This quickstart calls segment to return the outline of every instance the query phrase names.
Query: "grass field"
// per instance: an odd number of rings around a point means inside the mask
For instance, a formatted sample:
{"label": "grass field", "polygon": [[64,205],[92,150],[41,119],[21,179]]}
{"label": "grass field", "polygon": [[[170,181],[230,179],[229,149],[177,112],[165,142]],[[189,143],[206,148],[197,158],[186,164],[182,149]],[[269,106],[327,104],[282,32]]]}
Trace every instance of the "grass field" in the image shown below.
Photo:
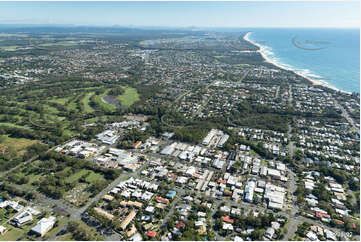
{"label": "grass field", "polygon": [[123,94],[117,97],[117,100],[120,101],[121,105],[129,107],[130,106],[134,103],[139,100],[139,95],[136,89],[135,88],[127,87],[126,87]]}
{"label": "grass field", "polygon": [[81,100],[84,105],[84,111],[88,113],[94,112],[94,109],[89,105],[90,97],[94,95],[94,92],[90,92],[92,93],[87,93],[83,99]]}
{"label": "grass field", "polygon": [[91,183],[97,180],[104,180],[104,177],[100,174],[96,173],[95,174],[92,170],[91,173],[87,176],[85,180],[90,183]]}
{"label": "grass field", "polygon": [[68,100],[70,99],[68,98],[58,98],[56,99],[51,99],[50,102],[58,103],[64,105],[67,101]]}
{"label": "grass field", "polygon": [[46,238],[50,238],[51,237],[57,233],[60,227],[61,228],[68,220],[68,218],[66,217],[61,217],[58,221],[58,225],[50,230],[46,235]]}
{"label": "grass field", "polygon": [[56,238],[56,241],[75,241],[75,239],[73,239],[73,237],[71,233],[66,233],[66,234],[59,236]]}
{"label": "grass field", "polygon": [[0,235],[0,241],[15,241],[28,233],[33,226],[35,226],[39,219],[37,217],[33,217],[33,220],[29,223],[24,225],[20,228],[15,227],[9,224],[4,224],[2,225],[8,229],[8,231],[4,235]]}
{"label": "grass field", "polygon": [[[85,229],[86,232],[87,230],[87,234],[92,234],[92,235],[96,234],[96,231],[92,228],[90,227],[82,221],[80,220],[75,222],[79,222],[80,227],[84,229]],[[59,236],[56,238],[56,241],[73,241],[75,240],[72,235],[71,233],[66,233],[66,234]]]}
{"label": "grass field", "polygon": [[26,139],[24,138],[12,138],[7,136],[3,136],[3,138],[0,142],[0,146],[6,146],[6,147],[15,151],[19,153],[19,154],[23,154],[28,146],[39,142],[40,141]]}
{"label": "grass field", "polygon": [[65,181],[68,182],[72,183],[75,182],[81,178],[81,177],[91,171],[89,170],[83,169],[66,178]]}
{"label": "grass field", "polygon": [[65,179],[66,182],[72,182],[70,183],[76,182],[84,175],[85,175],[88,173],[90,173],[86,178],[85,180],[90,183],[91,183],[97,180],[104,180],[104,176],[98,173],[93,172],[95,171],[84,169],[83,169],[79,171],[70,176]]}
{"label": "grass field", "polygon": [[23,229],[13,227],[13,226],[8,225],[4,226],[9,229],[8,230],[4,235],[0,235],[0,240],[3,241],[16,241],[19,237],[23,235],[25,231],[21,230]]}

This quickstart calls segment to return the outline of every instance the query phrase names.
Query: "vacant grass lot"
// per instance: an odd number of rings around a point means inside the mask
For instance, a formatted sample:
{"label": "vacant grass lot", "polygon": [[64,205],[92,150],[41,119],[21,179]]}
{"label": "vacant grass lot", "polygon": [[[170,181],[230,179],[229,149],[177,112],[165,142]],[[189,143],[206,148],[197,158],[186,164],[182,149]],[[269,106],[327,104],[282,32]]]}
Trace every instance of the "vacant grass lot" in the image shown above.
{"label": "vacant grass lot", "polygon": [[8,180],[14,183],[20,184],[24,187],[40,191],[44,188],[42,184],[46,183],[50,178],[59,177],[55,179],[60,179],[65,183],[58,189],[63,189],[64,193],[62,197],[63,199],[72,203],[77,206],[79,206],[92,194],[87,189],[96,183],[108,184],[108,182],[103,173],[98,172],[85,168],[76,168],[78,164],[63,166],[62,166],[61,162],[55,162],[51,160],[37,160],[28,165],[20,167],[15,170],[9,175]]}
{"label": "vacant grass lot", "polygon": [[72,183],[78,181],[82,176],[87,175],[86,179],[85,177],[86,182],[92,183],[97,180],[105,180],[103,176],[100,174],[93,172],[95,171],[84,169],[81,170],[75,173],[69,177],[66,178],[65,181],[68,182]]}
{"label": "vacant grass lot", "polygon": [[27,147],[31,145],[39,142],[40,141],[26,139],[24,138],[11,138],[6,135],[1,137],[0,138],[0,147],[5,147],[6,149],[10,149],[22,155],[25,151]]}

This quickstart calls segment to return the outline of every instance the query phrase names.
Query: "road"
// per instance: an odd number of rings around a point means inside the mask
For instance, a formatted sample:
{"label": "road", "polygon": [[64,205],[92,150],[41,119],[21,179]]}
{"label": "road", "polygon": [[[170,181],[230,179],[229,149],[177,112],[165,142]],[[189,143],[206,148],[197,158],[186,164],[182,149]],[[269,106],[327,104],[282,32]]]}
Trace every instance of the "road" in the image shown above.
{"label": "road", "polygon": [[215,221],[214,216],[218,209],[220,205],[223,201],[219,200],[215,200],[214,206],[212,212],[211,217],[212,221],[213,229],[216,235],[216,240],[219,241],[224,241],[225,239],[224,237],[219,234],[215,227]]}
{"label": "road", "polygon": [[278,86],[276,90],[275,97],[276,100],[279,96],[280,86]]}
{"label": "road", "polygon": [[177,189],[178,191],[177,199],[174,201],[171,208],[167,214],[163,219],[163,221],[161,227],[161,228],[165,226],[169,218],[174,212],[174,210],[176,206],[180,199],[182,199],[184,194],[184,190],[183,189],[181,190]]}
{"label": "road", "polygon": [[8,170],[1,173],[0,172],[0,177],[4,177],[8,175],[8,174],[22,166],[27,164],[37,159],[38,157],[38,155],[37,155],[33,157],[24,162],[19,164],[16,166]]}
{"label": "road", "polygon": [[289,143],[288,145],[289,149],[289,154],[292,159],[294,155],[294,141],[292,141],[292,128],[290,124],[288,124],[288,129],[287,136]]}
{"label": "road", "polygon": [[297,230],[298,226],[301,222],[301,221],[293,219],[291,219],[288,225],[288,229],[286,234],[285,235],[282,239],[283,241],[287,241],[291,240],[294,236],[294,235]]}
{"label": "road", "polygon": [[334,99],[335,101],[336,107],[340,108],[342,112],[342,116],[346,118],[347,121],[351,124],[358,134],[360,134],[360,130],[356,127],[354,120],[351,118],[347,112],[343,107],[343,106],[340,105],[336,99]]}
{"label": "road", "polygon": [[[35,160],[40,156],[36,155],[26,161],[21,163],[14,167],[6,171],[0,173],[0,177],[4,177],[8,175],[8,174],[22,166],[26,165]],[[55,146],[53,147],[47,151],[45,152],[47,153],[57,148],[59,146]]]}
{"label": "road", "polygon": [[[202,100],[202,102],[200,106],[197,111],[193,114],[193,116],[197,116],[202,110],[204,105],[207,101],[208,100]],[[210,86],[217,82],[217,80],[216,80],[212,82],[207,85],[203,88],[203,90],[207,90]],[[247,71],[246,75],[248,73]]]}

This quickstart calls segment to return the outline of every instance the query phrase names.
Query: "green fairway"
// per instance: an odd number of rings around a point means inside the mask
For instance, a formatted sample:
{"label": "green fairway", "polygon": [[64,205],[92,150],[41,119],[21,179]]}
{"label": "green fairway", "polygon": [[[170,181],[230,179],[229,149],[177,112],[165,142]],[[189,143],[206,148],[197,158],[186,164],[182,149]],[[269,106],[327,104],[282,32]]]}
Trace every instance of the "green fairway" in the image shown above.
{"label": "green fairway", "polygon": [[51,99],[50,102],[53,102],[58,103],[64,105],[67,101],[68,99],[69,101],[69,97],[65,98],[63,98]]}
{"label": "green fairway", "polygon": [[120,101],[121,105],[129,107],[130,106],[134,103],[139,100],[139,95],[136,89],[135,88],[127,87],[126,87],[123,94],[117,97],[117,100]]}
{"label": "green fairway", "polygon": [[46,105],[45,104],[43,105],[45,109],[49,112],[53,114],[57,114],[59,112],[58,109],[52,106]]}
{"label": "green fairway", "polygon": [[89,105],[90,97],[94,95],[94,92],[90,92],[92,93],[87,93],[83,99],[82,98],[82,102],[84,105],[84,111],[88,113],[94,112],[94,109]]}

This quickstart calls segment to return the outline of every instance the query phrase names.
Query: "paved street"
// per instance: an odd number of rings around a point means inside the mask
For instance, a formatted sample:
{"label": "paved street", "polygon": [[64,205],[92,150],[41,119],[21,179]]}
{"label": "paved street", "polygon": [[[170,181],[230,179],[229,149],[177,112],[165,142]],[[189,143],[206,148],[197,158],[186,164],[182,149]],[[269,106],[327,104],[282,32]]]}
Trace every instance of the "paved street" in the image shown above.
{"label": "paved street", "polygon": [[354,120],[352,119],[344,108],[344,107],[341,106],[335,98],[336,107],[340,108],[342,112],[342,116],[346,118],[346,119],[355,129],[358,134],[360,134],[360,130],[356,127]]}

